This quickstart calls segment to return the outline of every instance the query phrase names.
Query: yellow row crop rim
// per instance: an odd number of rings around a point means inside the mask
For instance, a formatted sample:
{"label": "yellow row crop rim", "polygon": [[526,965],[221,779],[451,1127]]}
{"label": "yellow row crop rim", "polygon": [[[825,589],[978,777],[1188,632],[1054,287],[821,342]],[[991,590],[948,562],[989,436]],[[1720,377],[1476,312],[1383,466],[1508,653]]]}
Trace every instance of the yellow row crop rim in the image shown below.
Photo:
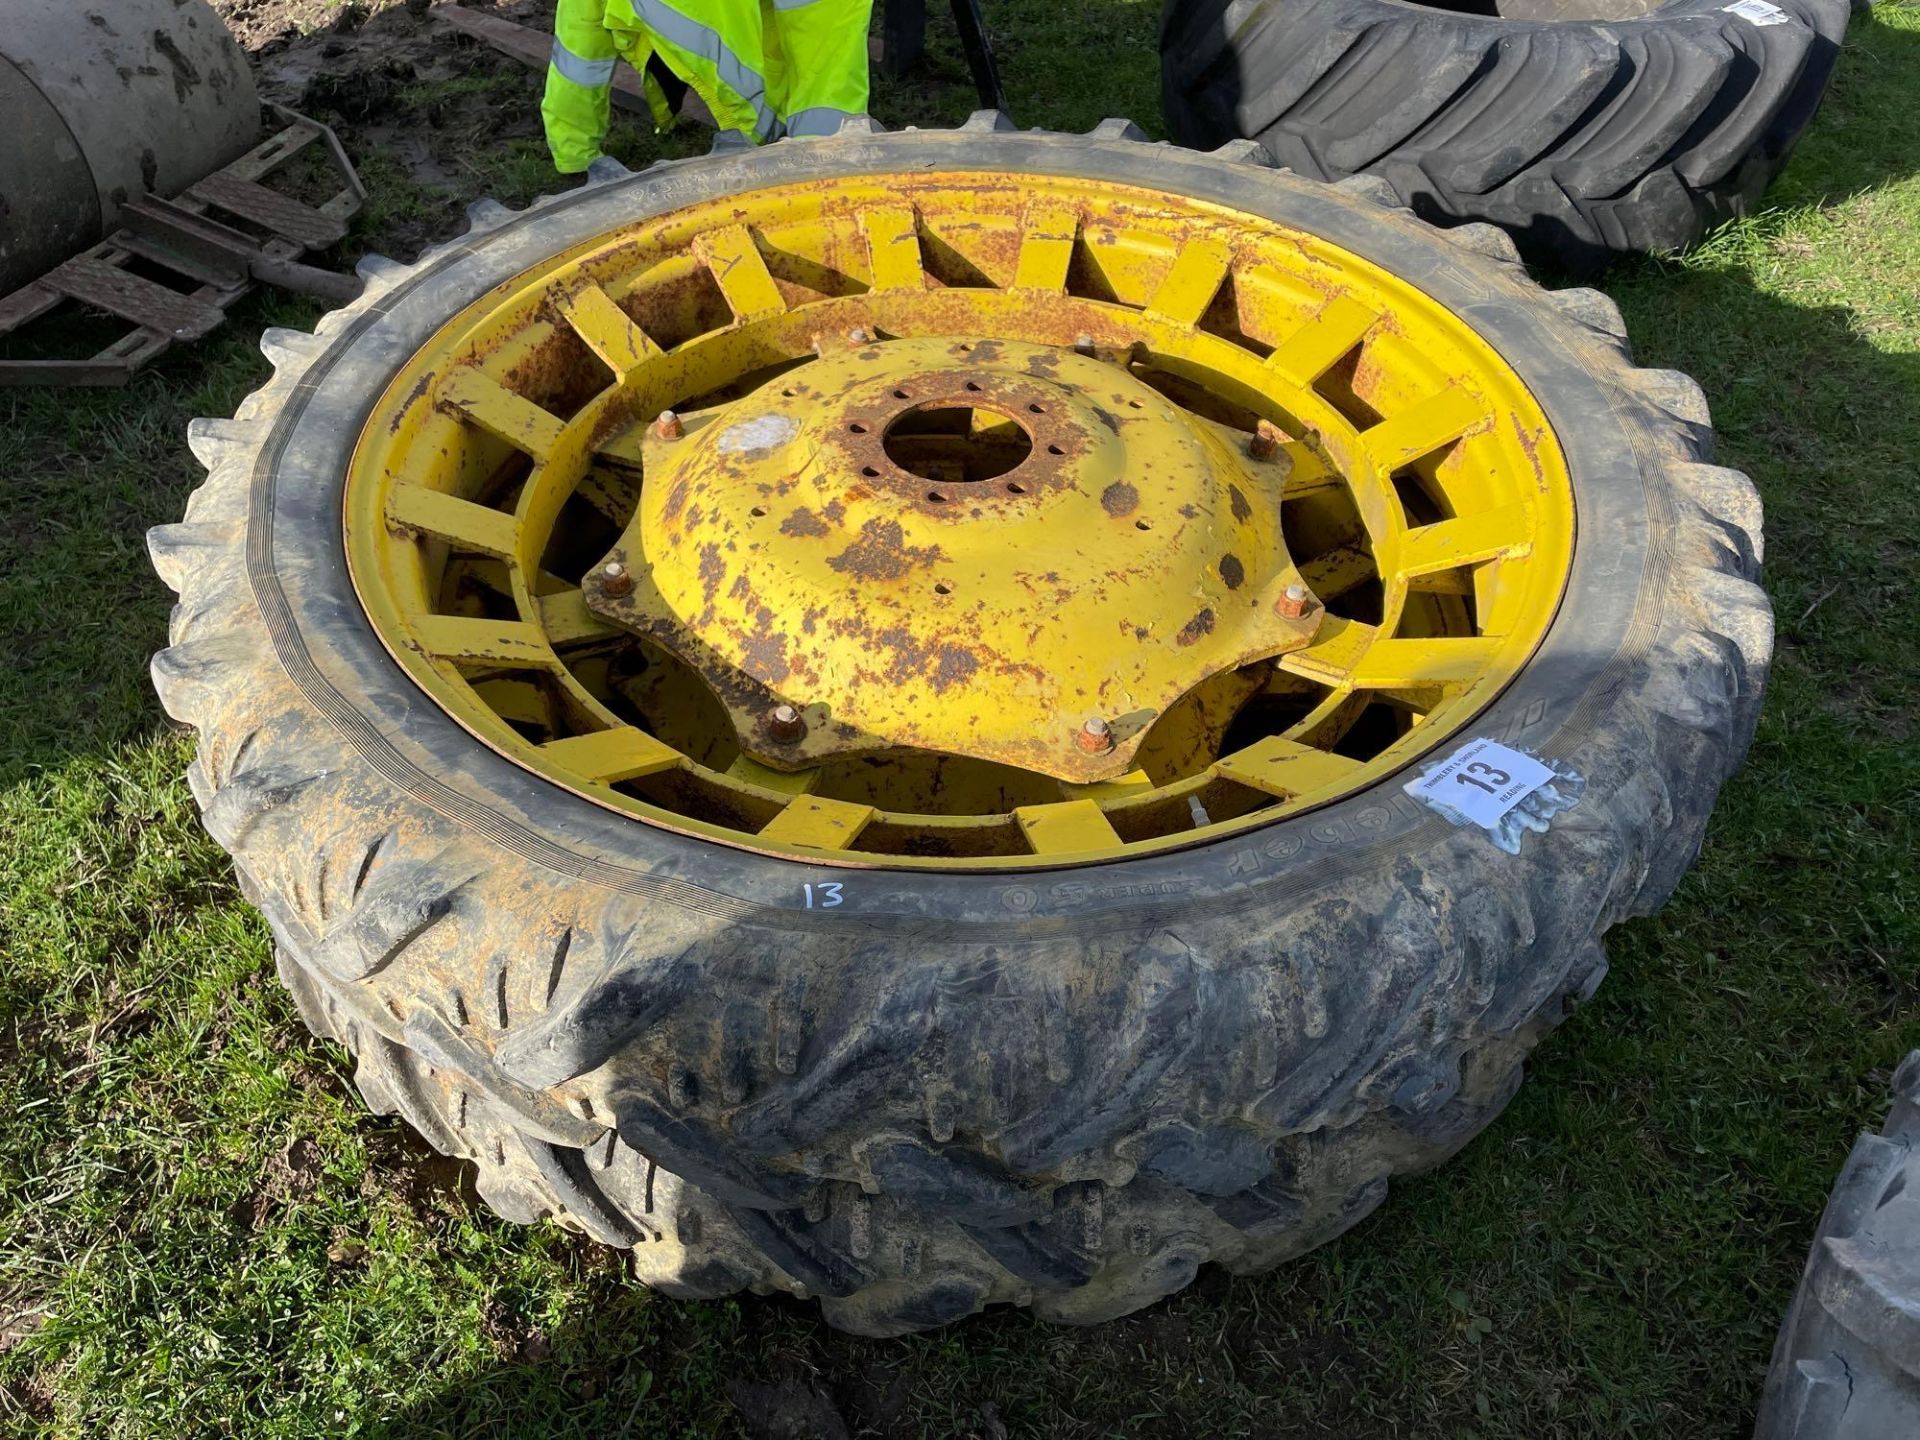
{"label": "yellow row crop rim", "polygon": [[[403,365],[372,410],[351,460],[342,512],[350,574],[375,631],[410,678],[480,741],[592,802],[676,832],[809,863],[942,870],[1039,869],[1113,861],[1237,836],[1373,787],[1458,732],[1520,672],[1553,622],[1572,562],[1575,502],[1564,456],[1541,406],[1509,364],[1468,325],[1409,282],[1315,236],[1209,202],[1084,179],[936,171],[772,187],[651,217],[550,258],[464,307]],[[1412,575],[1381,568],[1382,624],[1336,623],[1302,655],[1300,672],[1330,677],[1335,659],[1352,667],[1313,714],[1364,693],[1434,701],[1395,742],[1316,787],[1257,789],[1272,801],[1237,816],[1123,842],[1109,822],[1136,806],[1198,796],[1235,757],[1151,790],[1062,800],[1067,846],[1020,854],[905,854],[858,848],[861,826],[908,821],[934,835],[1007,817],[844,815],[785,787],[708,772],[682,755],[673,765],[757,808],[806,815],[766,835],[643,800],[561,762],[563,753],[516,730],[466,679],[476,643],[481,665],[532,656],[568,715],[589,729],[626,723],[584,687],[555,650],[579,608],[536,577],[554,522],[606,435],[774,363],[805,360],[821,334],[972,335],[962,321],[1028,314],[1029,333],[993,337],[1070,347],[1088,340],[1120,362],[1143,346],[1157,368],[1191,374],[1306,444],[1340,474],[1364,478],[1351,492],[1375,555],[1466,556],[1459,566]],[[435,572],[452,548],[503,564],[519,618],[475,643],[436,609]],[[1465,577],[1478,632],[1423,640],[1392,633],[1417,586],[1438,574]],[[422,504],[421,487],[471,505],[503,443],[532,458],[512,514]],[[1391,479],[1398,461],[1426,464],[1439,455],[1448,513],[1415,527]],[[603,367],[604,383],[547,410],[567,384],[553,357],[583,344]],[[684,336],[672,302],[717,285],[731,319]],[[838,274],[847,293],[809,292],[794,275]],[[933,254],[961,266],[970,284],[933,283]],[[817,812],[851,821],[852,844],[833,844]],[[1036,251],[1068,226],[1069,262]],[[1097,273],[1093,294],[1074,294],[1073,266]],[[901,228],[920,252],[901,275]]]}

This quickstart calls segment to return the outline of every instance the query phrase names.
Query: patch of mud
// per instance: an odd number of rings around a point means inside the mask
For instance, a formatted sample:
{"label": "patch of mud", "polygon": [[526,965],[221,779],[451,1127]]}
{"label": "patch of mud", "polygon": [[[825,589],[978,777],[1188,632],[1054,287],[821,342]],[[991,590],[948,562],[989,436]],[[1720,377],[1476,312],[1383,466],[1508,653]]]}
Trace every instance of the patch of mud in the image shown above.
{"label": "patch of mud", "polygon": [[[485,168],[510,142],[539,142],[542,75],[434,18],[425,0],[357,0],[342,7],[337,0],[212,0],[212,4],[252,58],[260,95],[331,125],[373,191],[356,244],[404,255],[460,230],[464,205],[486,191]],[[553,0],[510,0],[466,5],[545,32],[551,30]]]}

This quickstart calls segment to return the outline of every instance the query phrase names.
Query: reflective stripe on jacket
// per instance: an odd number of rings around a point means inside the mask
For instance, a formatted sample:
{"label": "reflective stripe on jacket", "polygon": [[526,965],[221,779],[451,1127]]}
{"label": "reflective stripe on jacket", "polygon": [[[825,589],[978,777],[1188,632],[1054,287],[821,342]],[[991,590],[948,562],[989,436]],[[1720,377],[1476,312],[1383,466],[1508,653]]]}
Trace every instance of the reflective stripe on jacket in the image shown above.
{"label": "reflective stripe on jacket", "polygon": [[[549,147],[561,173],[580,173],[599,154],[607,125],[614,58],[624,58],[642,75],[652,54],[697,91],[723,129],[736,129],[761,142],[781,135],[830,135],[844,118],[865,113],[868,98],[867,37],[872,0],[577,0],[560,0],[542,113]],[[664,129],[671,119],[657,85],[648,81],[648,98],[657,124]]]}

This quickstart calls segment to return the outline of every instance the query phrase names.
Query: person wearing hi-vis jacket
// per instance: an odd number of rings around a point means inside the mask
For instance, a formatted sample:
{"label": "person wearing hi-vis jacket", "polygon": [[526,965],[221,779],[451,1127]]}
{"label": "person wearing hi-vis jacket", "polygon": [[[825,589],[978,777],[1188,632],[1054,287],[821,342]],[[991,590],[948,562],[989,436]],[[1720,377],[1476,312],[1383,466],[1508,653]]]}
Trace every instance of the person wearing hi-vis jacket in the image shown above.
{"label": "person wearing hi-vis jacket", "polygon": [[561,174],[582,173],[599,154],[608,125],[610,91],[616,59],[625,59],[641,74],[656,123],[663,129],[671,122],[671,108],[655,61],[701,96],[720,128],[740,131],[759,143],[790,135],[831,135],[844,119],[865,114],[868,96],[868,31],[872,0],[657,0],[560,0],[542,110],[548,146]]}

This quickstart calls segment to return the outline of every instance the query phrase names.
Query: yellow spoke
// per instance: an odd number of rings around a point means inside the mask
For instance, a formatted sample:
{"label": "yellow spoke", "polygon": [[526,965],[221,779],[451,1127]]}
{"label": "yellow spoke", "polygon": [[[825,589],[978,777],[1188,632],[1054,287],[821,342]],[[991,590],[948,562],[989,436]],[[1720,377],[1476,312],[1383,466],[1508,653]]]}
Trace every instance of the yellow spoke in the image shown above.
{"label": "yellow spoke", "polygon": [[624,633],[616,626],[594,614],[587,607],[583,590],[577,587],[570,588],[541,596],[537,600],[541,629],[554,647],[612,638]]}
{"label": "yellow spoke", "polygon": [[915,212],[908,208],[879,207],[865,211],[861,218],[869,254],[873,290],[924,290],[926,282]]}
{"label": "yellow spoke", "polygon": [[1012,813],[1035,854],[1056,854],[1110,849],[1119,844],[1119,838],[1101,808],[1092,799],[1076,799],[1056,803],[1017,807]]}
{"label": "yellow spoke", "polygon": [[637,505],[638,484],[623,473],[607,468],[590,468],[574,491],[577,496],[613,523],[623,527],[630,521]]}
{"label": "yellow spoke", "polygon": [[793,772],[776,770],[761,764],[742,753],[727,767],[725,774],[730,778],[760,787],[794,795],[808,794],[816,787],[823,773],[818,767]]}
{"label": "yellow spoke", "polygon": [[1386,419],[1361,434],[1362,445],[1382,474],[1389,474],[1427,456],[1457,440],[1488,417],[1484,403],[1462,387],[1452,386]]}
{"label": "yellow spoke", "polygon": [[1096,801],[1122,798],[1126,796],[1145,792],[1153,789],[1153,780],[1144,770],[1133,770],[1113,780],[1083,784],[1060,781],[1060,790],[1064,798],[1071,800],[1089,800]]}
{"label": "yellow spoke", "polygon": [[1406,533],[1399,548],[1399,573],[1417,576],[1483,562],[1500,556],[1525,553],[1530,547],[1528,510],[1517,504],[1415,528]]}
{"label": "yellow spoke", "polygon": [[1218,761],[1213,769],[1221,776],[1278,797],[1290,798],[1348,783],[1363,763],[1274,735]]}
{"label": "yellow spoke", "polygon": [[1289,729],[1289,736],[1301,743],[1328,751],[1343,738],[1373,701],[1373,694],[1342,687],[1334,689]]}
{"label": "yellow spoke", "polygon": [[1425,686],[1455,684],[1473,680],[1483,673],[1502,642],[1499,637],[1448,637],[1436,638],[1381,640],[1372,645],[1351,672],[1351,682],[1358,687],[1369,689],[1410,689]]}
{"label": "yellow spoke", "polygon": [[563,432],[563,422],[547,410],[509,390],[477,368],[468,365],[452,372],[440,387],[438,399],[484,431],[542,462],[550,455]]}
{"label": "yellow spoke", "polygon": [[787,310],[787,306],[753,236],[744,225],[736,223],[705,232],[694,238],[692,249],[709,270],[739,322],[761,319]]}
{"label": "yellow spoke", "polygon": [[1286,672],[1324,684],[1337,685],[1343,683],[1360,659],[1377,641],[1378,627],[1327,613],[1322,621],[1313,644],[1278,657],[1278,666]]}
{"label": "yellow spoke", "polygon": [[826,849],[849,849],[876,812],[873,806],[803,795],[789,802],[759,833],[760,838],[780,843]]}
{"label": "yellow spoke", "polygon": [[632,319],[598,285],[589,285],[561,301],[560,310],[581,340],[618,376],[623,378],[638,366],[661,353],[660,349]]}
{"label": "yellow spoke", "polygon": [[1148,304],[1148,311],[1184,325],[1197,325],[1218,294],[1232,267],[1232,255],[1226,245],[1217,239],[1203,237],[1190,241],[1182,247]]}
{"label": "yellow spoke", "polygon": [[1298,566],[1302,580],[1313,593],[1323,601],[1335,600],[1378,574],[1375,563],[1367,551],[1357,544],[1338,546]]}
{"label": "yellow spoke", "polygon": [[1288,464],[1287,473],[1282,485],[1282,499],[1290,501],[1345,488],[1346,482],[1342,475],[1328,466],[1323,456],[1303,441],[1287,441],[1279,447]]}
{"label": "yellow spoke", "polygon": [[681,765],[680,753],[638,728],[628,726],[553,740],[540,747],[541,754],[559,769],[580,776],[589,783],[606,784],[644,776]]}
{"label": "yellow spoke", "polygon": [[1410,591],[1432,594],[1466,596],[1474,593],[1471,577],[1458,570],[1443,570],[1407,577],[1407,586]]}
{"label": "yellow spoke", "polygon": [[513,676],[474,681],[474,689],[486,702],[493,711],[508,721],[545,727],[552,726],[552,711],[548,693],[543,686]]}
{"label": "yellow spoke", "polygon": [[457,548],[509,560],[516,550],[519,527],[514,516],[419,484],[397,484],[386,499],[387,520],[413,532],[446,540]]}
{"label": "yellow spoke", "polygon": [[503,561],[493,557],[465,556],[453,562],[463,576],[503,597],[512,598],[513,592],[510,567]]}
{"label": "yellow spoke", "polygon": [[539,627],[523,622],[423,614],[413,620],[413,636],[424,653],[441,659],[484,662],[527,667],[549,667],[555,659]]}
{"label": "yellow spoke", "polygon": [[1282,342],[1265,362],[1271,370],[1296,385],[1308,388],[1363,340],[1381,316],[1365,305],[1345,295],[1332,299],[1319,314]]}
{"label": "yellow spoke", "polygon": [[1013,287],[1019,289],[1064,291],[1081,220],[1077,211],[1055,206],[1035,205],[1026,210],[1023,236]]}

